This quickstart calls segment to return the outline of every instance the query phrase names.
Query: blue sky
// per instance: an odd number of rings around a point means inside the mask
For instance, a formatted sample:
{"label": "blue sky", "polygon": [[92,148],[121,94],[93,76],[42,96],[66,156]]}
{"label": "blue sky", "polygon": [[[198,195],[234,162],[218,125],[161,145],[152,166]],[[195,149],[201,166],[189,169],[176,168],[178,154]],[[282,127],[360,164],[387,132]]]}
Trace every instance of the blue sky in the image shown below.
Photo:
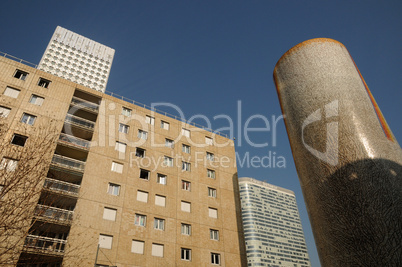
{"label": "blue sky", "polygon": [[[0,19],[1,51],[34,63],[38,63],[57,25],[61,26],[113,48],[116,52],[107,90],[149,105],[158,102],[166,102],[178,105],[187,118],[199,114],[207,116],[215,129],[228,126],[227,121],[212,118],[218,115],[226,114],[234,120],[236,129],[243,127],[248,117],[260,114],[271,121],[272,116],[279,117],[281,113],[272,76],[274,67],[279,58],[289,49],[300,42],[313,38],[324,37],[336,39],[346,46],[356,63],[397,139],[402,140],[402,126],[400,122],[402,93],[398,89],[402,83],[402,46],[402,1],[394,1],[226,1],[51,1],[2,1],[2,15]],[[279,168],[275,166],[256,168],[238,166],[239,177],[248,176],[290,189],[296,193],[311,260],[313,266],[320,266],[309,222],[283,121],[279,121],[276,131],[276,145],[272,144],[273,132],[254,132],[248,136],[253,143],[263,143],[268,142],[268,146],[258,148],[251,145],[235,131],[236,150],[241,160],[245,155],[262,157],[270,154],[286,159],[286,168]],[[263,120],[255,119],[249,124],[253,127],[265,127]],[[238,114],[239,104],[242,110],[240,122]],[[201,124],[206,124],[201,120],[196,120]]]}

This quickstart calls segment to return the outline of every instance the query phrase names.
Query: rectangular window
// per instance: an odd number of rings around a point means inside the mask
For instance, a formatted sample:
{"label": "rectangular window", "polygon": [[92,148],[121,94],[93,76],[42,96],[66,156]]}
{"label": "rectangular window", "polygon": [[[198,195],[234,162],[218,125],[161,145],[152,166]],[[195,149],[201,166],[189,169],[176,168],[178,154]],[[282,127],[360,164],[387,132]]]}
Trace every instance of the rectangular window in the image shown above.
{"label": "rectangular window", "polygon": [[18,79],[23,80],[25,81],[28,75],[28,73],[24,71],[19,70],[17,69],[13,77]]}
{"label": "rectangular window", "polygon": [[15,145],[22,146],[22,148],[25,144],[28,137],[26,136],[21,135],[17,134],[14,134],[12,139],[11,142],[11,143]]}
{"label": "rectangular window", "polygon": [[166,197],[164,196],[159,195],[155,195],[155,205],[160,206],[161,206],[165,207],[166,203]]}
{"label": "rectangular window", "polygon": [[187,191],[191,191],[191,183],[187,181],[183,180],[182,181],[182,189]]}
{"label": "rectangular window", "polygon": [[112,162],[111,171],[119,173],[122,173],[123,171],[123,164],[115,162]]}
{"label": "rectangular window", "polygon": [[20,92],[20,90],[13,88],[7,86],[4,92],[4,95],[7,96],[14,98],[17,98]]}
{"label": "rectangular window", "polygon": [[129,126],[121,123],[119,123],[119,129],[118,131],[122,133],[128,134],[129,130]]}
{"label": "rectangular window", "polygon": [[116,219],[117,209],[110,208],[104,207],[103,219],[113,221],[117,220]]}
{"label": "rectangular window", "polygon": [[209,137],[205,137],[205,143],[208,145],[213,145],[213,139]]}
{"label": "rectangular window", "polygon": [[217,193],[216,189],[209,187],[208,188],[208,196],[211,197],[216,198],[216,194],[217,196],[216,191]]}
{"label": "rectangular window", "polygon": [[124,143],[117,141],[116,140],[115,149],[115,150],[120,151],[118,152],[125,153],[126,151],[126,146],[128,146]]}
{"label": "rectangular window", "polygon": [[218,213],[217,215],[217,209],[213,208],[208,208],[209,210],[209,217],[213,218],[217,218]]}
{"label": "rectangular window", "polygon": [[182,223],[181,226],[181,234],[186,235],[191,235],[191,226],[190,224],[186,224]]}
{"label": "rectangular window", "polygon": [[149,177],[150,171],[144,169],[140,169],[140,177],[139,177],[140,179],[149,180]]}
{"label": "rectangular window", "polygon": [[136,148],[136,156],[141,158],[145,158],[145,149],[140,148]]}
{"label": "rectangular window", "polygon": [[162,129],[169,130],[170,126],[171,125],[167,122],[163,121],[161,121],[161,127]]}
{"label": "rectangular window", "polygon": [[166,137],[165,142],[165,146],[170,148],[174,148],[174,141],[170,139],[167,139]]}
{"label": "rectangular window", "polygon": [[144,241],[134,240],[132,240],[132,244],[131,251],[133,253],[140,254],[144,254]]}
{"label": "rectangular window", "polygon": [[191,204],[190,202],[182,201],[181,202],[181,210],[185,212],[191,212]]}
{"label": "rectangular window", "polygon": [[100,248],[108,249],[112,249],[112,244],[113,236],[108,235],[100,234],[99,239],[99,243],[98,243]]}
{"label": "rectangular window", "polygon": [[111,183],[109,183],[108,186],[108,194],[116,196],[118,196],[120,192],[120,185],[115,184]]}
{"label": "rectangular window", "polygon": [[44,98],[36,95],[32,94],[30,99],[29,102],[29,103],[40,106],[43,104]]}
{"label": "rectangular window", "polygon": [[163,219],[158,218],[154,218],[154,229],[160,230],[164,231],[165,227],[165,220]]}
{"label": "rectangular window", "polygon": [[147,203],[148,201],[148,192],[138,190],[137,193],[137,201],[143,202]]}
{"label": "rectangular window", "polygon": [[138,138],[142,139],[147,140],[147,132],[142,130],[138,130]]}
{"label": "rectangular window", "polygon": [[213,240],[219,241],[219,232],[218,230],[210,229],[210,239]]}
{"label": "rectangular window", "polygon": [[131,109],[124,107],[122,107],[122,115],[129,117],[131,117],[132,111]]}
{"label": "rectangular window", "polygon": [[147,115],[146,118],[146,123],[153,125],[154,125],[155,119],[156,118]]}
{"label": "rectangular window", "polygon": [[214,154],[209,152],[206,152],[206,156],[207,160],[212,161],[214,161]]}
{"label": "rectangular window", "polygon": [[220,254],[216,253],[211,253],[211,264],[218,265],[220,265]]}
{"label": "rectangular window", "polygon": [[152,246],[152,256],[161,257],[163,257],[164,253],[164,246],[163,244],[159,244],[153,243]]}
{"label": "rectangular window", "polygon": [[183,128],[182,129],[182,134],[183,136],[190,137],[190,130]]}
{"label": "rectangular window", "polygon": [[160,184],[166,185],[167,181],[167,176],[162,174],[157,174],[157,183]]}
{"label": "rectangular window", "polygon": [[181,248],[181,260],[191,261],[191,249],[185,248]]}
{"label": "rectangular window", "polygon": [[173,167],[173,158],[166,156],[164,156],[164,165],[167,167]]}
{"label": "rectangular window", "polygon": [[0,117],[6,118],[6,116],[7,118],[9,114],[11,110],[12,109],[3,106],[0,106]]}
{"label": "rectangular window", "polygon": [[21,119],[21,122],[29,125],[33,125],[35,121],[36,117],[36,116],[26,113],[23,113],[23,115]]}
{"label": "rectangular window", "polygon": [[135,225],[140,226],[141,226],[145,227],[146,225],[146,215],[136,214],[135,215]]}
{"label": "rectangular window", "polygon": [[6,169],[7,172],[11,172],[16,170],[18,163],[18,161],[13,159],[7,158],[3,158],[0,164],[0,170]]}
{"label": "rectangular window", "polygon": [[183,144],[182,147],[182,152],[187,153],[189,154],[190,152],[190,146]]}
{"label": "rectangular window", "polygon": [[215,171],[213,170],[208,169],[207,172],[207,176],[208,178],[212,178],[215,179]]}
{"label": "rectangular window", "polygon": [[182,165],[182,170],[185,171],[190,171],[191,164],[187,162],[184,162],[183,160]]}
{"label": "rectangular window", "polygon": [[44,88],[48,88],[51,82],[52,81],[47,80],[43,78],[40,78],[38,82],[38,86],[40,86]]}

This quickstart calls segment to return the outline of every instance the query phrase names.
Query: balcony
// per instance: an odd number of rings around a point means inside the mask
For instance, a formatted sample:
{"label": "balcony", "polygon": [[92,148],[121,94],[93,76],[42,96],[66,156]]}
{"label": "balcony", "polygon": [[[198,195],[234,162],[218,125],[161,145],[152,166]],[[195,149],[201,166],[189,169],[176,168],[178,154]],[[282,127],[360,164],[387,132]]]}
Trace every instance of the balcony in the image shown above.
{"label": "balcony", "polygon": [[49,220],[56,222],[61,222],[59,223],[67,224],[71,223],[71,222],[73,218],[73,211],[71,211],[54,207],[47,206],[39,204],[38,204],[35,209],[34,214],[36,216],[44,219]]}
{"label": "balcony", "polygon": [[93,130],[95,126],[95,123],[92,121],[81,118],[80,117],[69,114],[67,114],[65,120],[66,123],[69,123],[76,126],[84,128],[88,130]]}
{"label": "balcony", "polygon": [[40,236],[32,235],[28,235],[25,240],[24,247],[29,250],[33,250],[39,252],[39,253],[60,254],[64,253],[65,247],[67,241],[62,239],[52,238]]}
{"label": "balcony", "polygon": [[64,133],[61,133],[59,137],[59,142],[67,145],[70,146],[81,149],[88,150],[90,146],[90,141],[72,136]]}
{"label": "balcony", "polygon": [[81,161],[55,154],[52,159],[52,164],[56,165],[60,167],[81,172],[83,172],[85,167],[85,162]]}
{"label": "balcony", "polygon": [[83,99],[79,98],[75,96],[73,96],[71,103],[73,105],[77,106],[77,107],[85,109],[90,111],[95,112],[97,113],[99,109],[99,105],[95,103],[87,101]]}
{"label": "balcony", "polygon": [[43,188],[60,193],[74,196],[78,196],[79,190],[80,190],[80,186],[75,184],[62,181],[49,178],[46,178],[44,184]]}

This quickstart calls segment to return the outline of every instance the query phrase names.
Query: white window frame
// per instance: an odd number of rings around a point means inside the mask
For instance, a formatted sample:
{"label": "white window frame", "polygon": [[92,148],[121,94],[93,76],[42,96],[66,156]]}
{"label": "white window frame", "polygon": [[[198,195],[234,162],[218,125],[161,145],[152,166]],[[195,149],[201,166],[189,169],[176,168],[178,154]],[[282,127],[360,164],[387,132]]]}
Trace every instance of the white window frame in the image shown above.
{"label": "white window frame", "polygon": [[182,145],[182,152],[190,154],[191,152],[191,147],[189,145],[183,144]]}
{"label": "white window frame", "polygon": [[183,161],[182,162],[182,171],[191,171],[191,163]]}
{"label": "white window frame", "polygon": [[160,184],[166,185],[167,183],[167,175],[162,174],[158,173],[157,176],[157,183]]}
{"label": "white window frame", "polygon": [[215,179],[216,178],[216,174],[215,170],[207,169],[207,177],[210,178]]}
{"label": "white window frame", "polygon": [[155,123],[155,118],[151,116],[147,115],[146,114],[146,119],[145,120],[147,124],[154,125]]}
{"label": "white window frame", "polygon": [[128,125],[121,123],[119,123],[119,127],[118,131],[121,133],[128,134],[129,130],[130,127]]}
{"label": "white window frame", "polygon": [[103,218],[105,220],[114,221],[116,220],[117,210],[117,209],[106,207],[104,207]]}
{"label": "white window frame", "polygon": [[112,249],[113,240],[113,236],[111,235],[100,234],[99,237],[99,241],[98,243],[100,248],[107,249]]}
{"label": "white window frame", "polygon": [[115,146],[115,150],[121,152],[121,153],[125,153],[126,151],[127,144],[126,146],[126,144],[122,142],[116,141]]}
{"label": "white window frame", "polygon": [[135,152],[136,157],[145,158],[145,156],[146,150],[142,148],[137,147],[136,150],[136,154]]}
{"label": "white window frame", "polygon": [[142,227],[146,227],[146,224],[147,216],[142,214],[137,214],[136,212],[135,217],[134,225]]}
{"label": "white window frame", "polygon": [[210,230],[210,239],[212,240],[219,241],[219,230],[211,229]]}
{"label": "white window frame", "polygon": [[147,140],[148,136],[148,132],[140,129],[138,131],[138,138],[145,140]]}
{"label": "white window frame", "polygon": [[154,229],[164,231],[165,229],[165,219],[158,218],[154,218]]}
{"label": "white window frame", "polygon": [[[13,77],[21,80],[25,81],[27,77],[29,74],[30,73],[17,69],[14,74]],[[18,78],[17,75],[19,72],[20,76]]]}
{"label": "white window frame", "polygon": [[216,198],[217,196],[217,190],[215,188],[209,187],[208,188],[208,196],[211,197]]}
{"label": "white window frame", "polygon": [[[150,175],[150,171],[145,169],[140,169],[140,173],[139,177],[140,179],[149,181]],[[147,173],[147,178],[145,178],[141,177],[142,173]]]}
{"label": "white window frame", "polygon": [[111,171],[116,172],[121,174],[123,171],[123,167],[124,165],[120,163],[112,161],[114,162],[112,162]]}
{"label": "white window frame", "polygon": [[32,94],[30,99],[29,102],[30,103],[35,105],[42,106],[42,105],[44,101],[44,97],[39,96],[34,94]]}
{"label": "white window frame", "polygon": [[169,123],[165,121],[161,120],[161,128],[167,130],[169,130],[170,126],[170,123]]}
{"label": "white window frame", "polygon": [[4,106],[0,106],[0,117],[4,118],[8,117],[9,114],[11,110],[12,109]]}
{"label": "white window frame", "polygon": [[131,117],[132,113],[132,109],[126,108],[127,107],[122,107],[122,115],[129,117]]}
{"label": "white window frame", "polygon": [[190,135],[190,130],[183,128],[182,127],[182,132],[181,130],[182,135],[186,137],[190,137],[191,133]]}
{"label": "white window frame", "polygon": [[189,191],[191,191],[191,182],[184,180],[182,180],[182,190]]}
{"label": "white window frame", "polygon": [[0,170],[6,169],[7,172],[11,172],[15,171],[18,165],[18,160],[13,159],[4,157],[3,158],[0,164]]}
{"label": "white window frame", "polygon": [[174,141],[170,139],[166,138],[165,139],[165,146],[170,148],[174,148]]}
{"label": "white window frame", "polygon": [[213,145],[213,139],[209,137],[206,136],[205,139],[205,143],[208,145]]}
{"label": "white window frame", "polygon": [[191,224],[181,223],[181,234],[184,235],[191,236]]}
{"label": "white window frame", "polygon": [[114,196],[119,196],[121,187],[120,185],[113,183],[108,183],[108,188],[107,193]]}
{"label": "white window frame", "polygon": [[140,240],[132,240],[131,252],[137,254],[144,254],[144,248],[145,242]]}
{"label": "white window frame", "polygon": [[207,160],[212,161],[214,161],[214,154],[210,152],[206,152],[206,156]]}
{"label": "white window frame", "polygon": [[23,115],[21,119],[21,122],[25,124],[32,125],[30,126],[34,125],[35,121],[37,117],[37,116],[31,114],[25,113],[23,113]]}
{"label": "white window frame", "polygon": [[[19,146],[25,146],[25,144],[28,138],[29,137],[18,134],[14,134],[11,141],[11,144]],[[18,142],[23,140],[23,143],[22,144],[18,144],[20,143]],[[19,137],[21,139],[19,140],[18,139]],[[17,141],[16,139],[17,138]]]}
{"label": "white window frame", "polygon": [[40,77],[38,81],[38,84],[37,85],[44,88],[48,88],[51,82],[50,80],[45,79],[41,77]]}
{"label": "white window frame", "polygon": [[181,260],[187,261],[191,261],[191,249],[185,248],[181,248]]}
{"label": "white window frame", "polygon": [[13,98],[18,98],[19,94],[21,91],[21,90],[7,86],[3,94],[3,95]]}
{"label": "white window frame", "polygon": [[169,167],[173,167],[174,163],[173,162],[173,158],[166,156],[164,156],[164,166]]}
{"label": "white window frame", "polygon": [[211,252],[211,264],[216,265],[220,265],[220,255],[219,253],[215,253]]}

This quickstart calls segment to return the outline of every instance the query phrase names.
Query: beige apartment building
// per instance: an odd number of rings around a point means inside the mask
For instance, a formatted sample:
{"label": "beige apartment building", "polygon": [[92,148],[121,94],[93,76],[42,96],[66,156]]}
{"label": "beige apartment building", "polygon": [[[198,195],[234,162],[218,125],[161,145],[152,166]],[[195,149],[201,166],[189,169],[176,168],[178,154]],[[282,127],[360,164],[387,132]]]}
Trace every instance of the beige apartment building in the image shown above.
{"label": "beige apartment building", "polygon": [[[233,141],[224,136],[186,123],[177,118],[151,110],[129,101],[88,88],[5,57],[0,57],[0,121],[6,129],[2,146],[12,148],[0,150],[0,171],[6,176],[17,172],[24,167],[21,156],[30,145],[43,146],[32,141],[48,132],[53,140],[51,149],[45,152],[44,176],[36,177],[39,181],[40,193],[32,196],[33,207],[26,214],[32,214],[26,227],[25,235],[13,236],[17,246],[5,253],[6,245],[0,245],[0,263],[10,258],[9,264],[23,266],[163,266],[246,266],[246,257],[243,236],[235,154]],[[1,190],[5,190],[8,185],[0,179]],[[2,196],[2,202],[7,200],[7,193]]]}

